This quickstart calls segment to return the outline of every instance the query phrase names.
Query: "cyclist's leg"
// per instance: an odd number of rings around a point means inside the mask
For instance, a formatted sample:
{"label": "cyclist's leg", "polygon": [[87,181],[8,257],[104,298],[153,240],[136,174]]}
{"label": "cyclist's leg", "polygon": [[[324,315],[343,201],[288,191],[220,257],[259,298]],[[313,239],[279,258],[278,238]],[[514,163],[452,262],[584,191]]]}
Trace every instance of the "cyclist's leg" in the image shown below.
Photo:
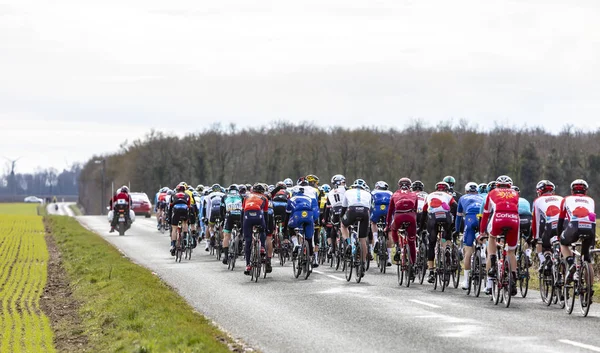
{"label": "cyclist's leg", "polygon": [[469,272],[471,269],[471,257],[473,253],[473,248],[475,237],[476,229],[478,222],[476,215],[467,214],[465,217],[465,226],[463,238],[464,252],[464,274],[465,278],[469,276]]}
{"label": "cyclist's leg", "polygon": [[313,257],[313,262],[316,262],[314,258],[314,254],[315,250],[313,242],[315,234],[314,222],[309,217],[309,221],[303,221],[304,234],[308,243],[309,247],[309,257]]}
{"label": "cyclist's leg", "polygon": [[427,220],[427,226],[429,235],[428,250],[428,267],[430,270],[430,276],[433,274],[435,254],[436,245],[438,236],[437,231],[437,222],[435,218],[431,217],[431,218]]}
{"label": "cyclist's leg", "polygon": [[368,243],[369,224],[368,211],[361,216],[363,216],[359,226],[358,233],[359,240],[361,248],[361,253],[362,261],[366,263],[368,248],[367,241]]}
{"label": "cyclist's leg", "polygon": [[416,261],[416,238],[417,234],[416,223],[416,213],[408,213],[404,215],[406,219],[406,221],[410,223],[406,231],[407,236],[408,246],[410,250],[410,260],[413,265]]}

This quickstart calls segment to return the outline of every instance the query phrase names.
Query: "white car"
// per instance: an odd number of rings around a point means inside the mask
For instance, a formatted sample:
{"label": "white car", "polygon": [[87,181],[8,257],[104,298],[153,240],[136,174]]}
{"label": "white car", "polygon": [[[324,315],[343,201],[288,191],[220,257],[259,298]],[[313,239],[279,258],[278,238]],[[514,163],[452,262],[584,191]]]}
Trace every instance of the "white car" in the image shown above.
{"label": "white car", "polygon": [[39,198],[35,196],[29,196],[24,199],[25,204],[26,203],[38,203],[42,204],[44,203],[43,199]]}

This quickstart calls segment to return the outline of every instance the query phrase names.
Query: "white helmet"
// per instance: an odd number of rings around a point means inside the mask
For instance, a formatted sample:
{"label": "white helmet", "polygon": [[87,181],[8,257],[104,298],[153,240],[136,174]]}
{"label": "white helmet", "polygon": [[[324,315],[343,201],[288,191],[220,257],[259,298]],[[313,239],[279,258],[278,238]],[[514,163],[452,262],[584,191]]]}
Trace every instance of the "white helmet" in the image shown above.
{"label": "white helmet", "polygon": [[465,192],[478,192],[478,185],[474,182],[468,182],[465,186]]}
{"label": "white helmet", "polygon": [[509,177],[505,175],[500,175],[496,180],[496,187],[501,187],[501,186],[509,188],[512,187],[513,183],[512,179]]}

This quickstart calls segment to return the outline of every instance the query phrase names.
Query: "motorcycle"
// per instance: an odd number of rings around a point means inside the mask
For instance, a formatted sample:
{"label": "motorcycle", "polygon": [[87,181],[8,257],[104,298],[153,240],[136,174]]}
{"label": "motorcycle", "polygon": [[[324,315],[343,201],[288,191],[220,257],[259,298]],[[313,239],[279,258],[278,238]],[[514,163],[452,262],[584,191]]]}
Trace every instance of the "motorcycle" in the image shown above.
{"label": "motorcycle", "polygon": [[109,222],[113,222],[113,217],[117,217],[117,223],[115,228],[119,233],[120,236],[123,236],[128,229],[130,229],[132,224],[135,220],[135,213],[131,210],[129,210],[129,215],[127,215],[127,206],[120,204],[116,204],[113,211],[110,211],[108,215]]}

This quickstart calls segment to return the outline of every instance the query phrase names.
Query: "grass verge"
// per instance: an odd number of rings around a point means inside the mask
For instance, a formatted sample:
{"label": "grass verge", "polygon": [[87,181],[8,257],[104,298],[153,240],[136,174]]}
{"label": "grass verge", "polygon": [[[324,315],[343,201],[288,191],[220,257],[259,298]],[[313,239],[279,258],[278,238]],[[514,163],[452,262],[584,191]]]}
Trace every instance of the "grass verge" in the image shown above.
{"label": "grass verge", "polygon": [[69,205],[69,207],[73,212],[75,216],[81,216],[84,214],[81,211],[81,210],[77,204],[73,204]]}
{"label": "grass verge", "polygon": [[81,305],[80,314],[84,331],[88,339],[88,344],[92,352],[230,352],[227,343],[231,343],[225,334],[212,325],[208,320],[196,312],[177,294],[168,286],[148,270],[127,260],[117,250],[96,234],[83,228],[75,219],[69,217],[47,216],[45,221],[61,253],[63,265],[73,286],[73,293]]}

